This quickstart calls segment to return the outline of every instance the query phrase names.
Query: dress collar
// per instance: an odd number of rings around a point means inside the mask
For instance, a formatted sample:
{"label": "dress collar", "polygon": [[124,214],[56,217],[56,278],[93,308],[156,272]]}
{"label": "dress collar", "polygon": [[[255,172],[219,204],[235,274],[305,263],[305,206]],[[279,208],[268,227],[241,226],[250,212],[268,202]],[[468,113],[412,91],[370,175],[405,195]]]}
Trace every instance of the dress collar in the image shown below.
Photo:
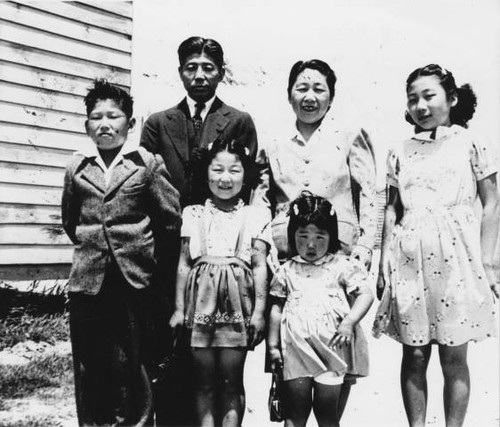
{"label": "dress collar", "polygon": [[415,139],[421,141],[427,142],[431,142],[439,140],[456,134],[460,132],[462,128],[458,125],[453,125],[449,127],[445,126],[439,126],[435,129],[431,131],[425,131],[419,132],[414,135],[412,139]]}
{"label": "dress collar", "polygon": [[299,255],[293,256],[292,260],[297,262],[299,263],[313,265],[319,266],[329,262],[334,258],[334,254],[328,253],[321,258],[313,262],[310,262],[305,260]]}
{"label": "dress collar", "polygon": [[205,208],[214,213],[217,212],[225,212],[225,213],[238,211],[239,210],[244,206],[244,203],[242,199],[238,199],[238,201],[234,207],[228,211],[223,210],[218,208],[213,202],[210,198],[207,198],[205,204]]}

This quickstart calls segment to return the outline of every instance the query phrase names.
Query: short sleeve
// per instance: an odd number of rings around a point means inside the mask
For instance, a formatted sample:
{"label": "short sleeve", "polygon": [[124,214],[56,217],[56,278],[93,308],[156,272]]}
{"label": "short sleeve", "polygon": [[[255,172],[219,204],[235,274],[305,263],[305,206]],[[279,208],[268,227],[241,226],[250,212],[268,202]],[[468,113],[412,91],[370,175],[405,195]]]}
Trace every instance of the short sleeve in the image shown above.
{"label": "short sleeve", "polygon": [[364,265],[358,260],[346,257],[344,263],[343,270],[339,278],[340,283],[345,287],[347,294],[350,294],[362,288],[368,287],[367,278],[368,280],[368,273]]}
{"label": "short sleeve", "polygon": [[282,298],[286,298],[287,294],[286,279],[287,274],[286,273],[286,263],[285,265],[280,266],[273,277],[270,286],[269,294],[275,297]]}
{"label": "short sleeve", "polygon": [[391,149],[388,153],[386,165],[387,169],[387,178],[386,176],[387,185],[398,188],[399,163],[399,157],[395,149]]}
{"label": "short sleeve", "polygon": [[181,237],[191,237],[198,234],[197,230],[199,226],[198,222],[202,215],[203,206],[199,205],[192,205],[185,207],[182,213]]}
{"label": "short sleeve", "polygon": [[246,222],[252,239],[257,239],[261,240],[265,242],[270,246],[272,242],[272,238],[271,229],[269,225],[271,221],[271,215],[270,210],[260,206],[248,206],[248,217]]}
{"label": "short sleeve", "polygon": [[498,153],[489,145],[484,141],[477,139],[472,139],[471,143],[470,160],[472,169],[475,176],[478,181],[483,179],[497,172],[498,172]]}

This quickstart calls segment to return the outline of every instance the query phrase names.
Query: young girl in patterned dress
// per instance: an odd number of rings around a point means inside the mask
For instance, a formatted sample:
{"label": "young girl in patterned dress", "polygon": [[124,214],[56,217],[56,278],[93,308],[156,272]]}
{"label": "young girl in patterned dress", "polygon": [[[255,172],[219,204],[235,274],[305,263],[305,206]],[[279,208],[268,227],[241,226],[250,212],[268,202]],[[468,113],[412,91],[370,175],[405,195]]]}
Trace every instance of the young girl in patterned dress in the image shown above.
{"label": "young girl in patterned dress", "polygon": [[[444,406],[447,426],[461,426],[467,409],[470,383],[467,361],[467,346],[469,341],[479,341],[495,334],[494,296],[499,297],[492,262],[498,230],[499,215],[496,176],[498,164],[490,149],[465,128],[475,112],[476,98],[470,86],[457,87],[452,73],[432,63],[409,74],[406,85],[408,120],[415,125],[416,135],[388,154],[388,196],[377,294],[381,299],[374,325],[375,336],[385,333],[403,344],[403,357],[401,369],[401,386],[406,413],[411,426],[423,426],[425,422],[427,399],[426,371],[431,353],[431,344],[437,344],[444,380]],[[478,194],[483,208],[480,224],[476,219],[473,206]]]}
{"label": "young girl in patterned dress", "polygon": [[[346,375],[364,376],[368,375],[368,355],[357,352],[360,347],[366,349],[366,345],[356,345],[357,340],[364,340],[359,324],[373,302],[373,296],[366,282],[368,272],[360,261],[351,259],[340,250],[336,215],[329,201],[305,191],[290,205],[290,220],[288,226],[288,240],[296,255],[281,266],[272,280],[270,294],[272,298],[268,344],[269,356],[273,370],[283,365],[285,426],[293,427],[305,426],[312,407],[319,426],[339,426],[339,398],[342,384]],[[347,299],[347,293],[355,299],[351,309]]]}
{"label": "young girl in patterned dress", "polygon": [[199,150],[193,157],[192,163],[193,177],[193,194],[202,201],[208,195],[204,203],[187,206],[183,212],[183,222],[181,230],[181,248],[176,287],[176,309],[169,323],[178,332],[183,325],[189,334],[194,365],[196,406],[200,426],[222,425],[229,426],[240,426],[244,412],[245,400],[243,384],[243,371],[247,350],[252,349],[263,339],[265,323],[264,317],[267,289],[267,273],[266,260],[270,238],[266,235],[265,226],[271,219],[267,210],[246,205],[243,201],[258,180],[257,166],[248,154],[248,150],[241,142],[217,140],[210,148]]}

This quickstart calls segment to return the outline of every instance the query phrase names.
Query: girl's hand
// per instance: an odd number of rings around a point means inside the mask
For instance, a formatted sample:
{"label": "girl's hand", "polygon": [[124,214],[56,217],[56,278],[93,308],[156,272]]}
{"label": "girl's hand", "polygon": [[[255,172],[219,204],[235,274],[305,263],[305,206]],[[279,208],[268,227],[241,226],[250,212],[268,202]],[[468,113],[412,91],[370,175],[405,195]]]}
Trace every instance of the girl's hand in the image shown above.
{"label": "girl's hand", "polygon": [[248,339],[248,346],[250,350],[254,348],[264,339],[265,321],[265,317],[261,314],[254,313],[251,318],[250,323],[247,329]]}
{"label": "girl's hand", "polygon": [[329,344],[330,347],[348,345],[352,342],[354,335],[354,323],[348,320],[344,319],[339,326],[337,331],[334,335],[332,339]]}
{"label": "girl's hand", "polygon": [[268,352],[268,354],[272,371],[275,372],[277,368],[282,368],[283,364],[283,362],[281,352],[279,348],[277,347],[269,347]]}
{"label": "girl's hand", "polygon": [[385,279],[382,270],[380,270],[379,273],[376,286],[376,295],[378,300],[381,300],[386,284],[385,283]]}
{"label": "girl's hand", "polygon": [[177,335],[181,332],[182,328],[184,325],[184,315],[183,311],[179,310],[176,310],[172,316],[169,322],[170,327],[171,327],[175,335]]}
{"label": "girl's hand", "polygon": [[366,247],[364,246],[358,245],[353,248],[353,249],[351,253],[351,257],[358,260],[365,266],[368,271],[370,269],[372,256],[372,251]]}
{"label": "girl's hand", "polygon": [[499,284],[500,282],[500,266],[498,266],[494,265],[490,263],[488,264],[484,264],[484,267],[488,281],[490,285],[492,291],[496,298],[500,298]]}

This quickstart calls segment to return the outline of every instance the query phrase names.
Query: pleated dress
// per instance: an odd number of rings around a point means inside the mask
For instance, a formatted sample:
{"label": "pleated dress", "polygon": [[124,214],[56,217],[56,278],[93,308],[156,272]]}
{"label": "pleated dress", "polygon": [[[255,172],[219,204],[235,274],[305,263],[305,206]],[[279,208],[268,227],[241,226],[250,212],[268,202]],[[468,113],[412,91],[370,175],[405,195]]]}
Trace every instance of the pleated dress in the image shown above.
{"label": "pleated dress", "polygon": [[247,347],[247,328],[251,318],[255,304],[255,292],[251,265],[252,243],[256,238],[270,244],[266,225],[270,220],[270,213],[266,209],[245,205],[241,199],[232,211],[223,211],[217,208],[209,198],[204,205],[192,205],[184,208],[181,236],[190,238],[190,253],[193,265],[188,276],[185,294],[185,324],[190,334],[191,347]]}

